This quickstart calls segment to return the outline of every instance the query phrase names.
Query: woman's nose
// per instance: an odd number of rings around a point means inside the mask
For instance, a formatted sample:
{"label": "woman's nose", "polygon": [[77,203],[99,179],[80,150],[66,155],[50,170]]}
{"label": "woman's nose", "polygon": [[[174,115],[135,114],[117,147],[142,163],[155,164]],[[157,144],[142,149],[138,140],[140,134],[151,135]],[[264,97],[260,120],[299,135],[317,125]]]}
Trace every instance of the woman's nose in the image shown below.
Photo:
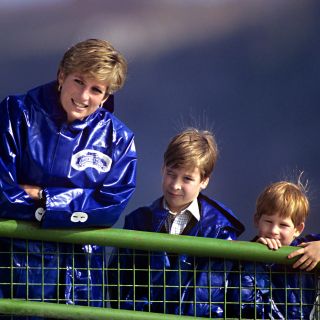
{"label": "woman's nose", "polygon": [[81,92],[80,93],[81,99],[85,101],[87,101],[89,98],[89,90],[87,88],[83,88]]}

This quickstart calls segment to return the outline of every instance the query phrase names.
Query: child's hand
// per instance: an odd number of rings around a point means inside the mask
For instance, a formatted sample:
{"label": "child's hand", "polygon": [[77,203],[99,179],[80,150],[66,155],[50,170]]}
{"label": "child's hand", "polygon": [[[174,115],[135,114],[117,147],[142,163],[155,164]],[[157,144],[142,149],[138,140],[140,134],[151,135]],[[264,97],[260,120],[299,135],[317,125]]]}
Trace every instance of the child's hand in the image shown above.
{"label": "child's hand", "polygon": [[298,260],[294,263],[292,267],[295,268],[306,269],[304,270],[309,271],[313,270],[320,260],[320,241],[312,241],[314,242],[302,243],[298,246],[301,247],[301,248],[289,254],[288,257],[290,259],[295,257],[299,255],[302,255],[299,260]]}
{"label": "child's hand", "polygon": [[271,238],[267,238],[261,237],[257,239],[256,242],[258,242],[268,246],[269,249],[273,250],[277,250],[282,246],[280,240]]}

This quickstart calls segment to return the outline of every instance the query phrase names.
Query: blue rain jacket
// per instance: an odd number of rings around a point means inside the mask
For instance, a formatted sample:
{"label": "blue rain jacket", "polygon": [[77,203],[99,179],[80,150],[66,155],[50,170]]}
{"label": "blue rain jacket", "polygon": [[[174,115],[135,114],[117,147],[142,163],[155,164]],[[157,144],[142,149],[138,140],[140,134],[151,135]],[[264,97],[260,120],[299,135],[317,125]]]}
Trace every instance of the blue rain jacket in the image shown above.
{"label": "blue rain jacket", "polygon": [[[109,264],[109,268],[135,268],[135,278],[132,271],[120,270],[120,279],[117,272],[109,269],[108,280],[109,285],[119,283],[121,288],[109,286],[110,299],[114,300],[111,307],[118,308],[176,314],[218,317],[224,317],[224,309],[223,304],[225,295],[224,291],[226,283],[223,272],[219,273],[214,271],[229,271],[232,267],[232,263],[212,258],[194,257],[183,254],[178,256],[164,252],[152,252],[150,258],[150,266],[151,272],[149,278],[148,269],[148,259],[142,251],[136,250],[134,257],[131,250],[118,249],[114,251],[114,255]],[[244,231],[244,227],[229,209],[220,203],[200,194],[198,200],[200,211],[200,221],[192,220],[184,230],[183,235],[234,240]],[[163,198],[159,198],[149,207],[141,207],[125,217],[124,229],[155,232],[165,232],[165,222],[169,214],[162,206]],[[151,287],[149,300],[149,291],[147,287],[149,281]],[[133,288],[133,279],[135,279],[136,288]],[[195,279],[193,269],[197,270]],[[209,304],[210,300],[216,303]],[[164,283],[166,287],[164,296]],[[119,251],[120,257],[116,257]],[[211,285],[211,291],[207,288]],[[177,301],[181,300],[181,306]],[[210,274],[209,270],[214,270]],[[178,269],[183,270],[179,273]],[[145,269],[139,271],[136,269]],[[196,284],[196,290],[193,289]]]}
{"label": "blue rain jacket", "polygon": [[[241,312],[241,318],[246,319],[258,318],[261,319],[309,319],[309,317],[316,299],[317,273],[313,271],[312,272],[300,271],[284,265],[247,262],[243,262],[238,265],[229,276],[228,300],[231,304],[228,308],[228,316],[239,318]],[[293,241],[291,246],[296,246],[303,242],[307,242],[320,240],[320,235],[311,234],[305,237],[298,238]],[[241,270],[241,291],[240,286],[239,267]],[[269,289],[272,288],[272,293]]]}
{"label": "blue rain jacket", "polygon": [[[66,114],[60,104],[56,81],[31,90],[24,95],[9,96],[0,103],[1,120],[0,125],[0,217],[35,222],[42,228],[110,227],[116,222],[129,200],[135,188],[136,180],[136,154],[133,133],[119,120],[113,114],[113,96],[110,97],[102,107],[84,119],[68,123]],[[28,265],[41,266],[41,258],[39,252],[44,251],[44,265],[51,269],[45,271],[45,286],[32,286],[31,283],[42,283],[43,270],[30,270],[28,275],[29,297],[53,301],[56,296],[58,272],[52,269],[60,266],[65,274],[60,274],[58,279],[65,279],[64,296],[71,303],[77,303],[77,297],[86,297],[82,304],[87,304],[88,297],[93,300],[102,298],[102,288],[98,294],[92,287],[89,292],[76,284],[102,282],[102,276],[84,271],[72,271],[72,263],[70,255],[63,254],[58,258],[57,244],[45,243],[43,247],[36,241],[14,240],[11,247],[11,240],[1,239],[1,246],[4,251],[14,251],[29,252]],[[77,252],[86,255],[75,260],[75,267],[86,268],[88,263],[96,268],[102,267],[103,261],[100,248],[96,246],[76,246],[72,249],[71,245],[59,244],[59,252]],[[10,294],[14,297],[26,297],[25,283],[27,274],[20,267],[27,266],[26,254],[13,254],[13,264],[19,268],[15,269],[12,280],[19,279],[19,283]],[[46,196],[45,203],[34,201],[18,184],[27,184],[41,186]],[[0,263],[4,265],[11,263],[4,253]],[[3,286],[4,295],[8,296],[8,288]],[[71,289],[67,285],[71,283],[76,285]]]}

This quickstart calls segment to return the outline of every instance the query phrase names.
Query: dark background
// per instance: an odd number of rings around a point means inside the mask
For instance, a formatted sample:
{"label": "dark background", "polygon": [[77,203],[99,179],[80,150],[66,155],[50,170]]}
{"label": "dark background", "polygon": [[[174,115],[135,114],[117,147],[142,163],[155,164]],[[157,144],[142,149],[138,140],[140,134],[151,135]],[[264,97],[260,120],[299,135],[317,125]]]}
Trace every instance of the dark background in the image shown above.
{"label": "dark background", "polygon": [[318,163],[320,157],[319,138],[320,28],[320,1],[296,0],[144,0],[38,1],[13,0],[0,2],[0,65],[1,75],[0,96],[1,100],[8,94],[23,93],[30,88],[52,80],[56,77],[57,67],[64,51],[73,44],[84,39],[96,37],[109,40],[125,55],[129,63],[129,73],[126,85],[116,96],[116,107],[115,114],[135,132],[139,160],[136,192],[116,227],[121,227],[124,215],[139,206],[148,204],[161,195],[161,174],[162,156],[170,138],[183,128],[190,125],[211,129],[215,133],[220,151],[220,156],[209,186],[205,193],[223,202],[234,211],[247,228],[241,239],[250,239],[255,233],[252,220],[256,197],[267,184],[284,178],[295,179],[300,171],[304,171],[304,179],[308,180],[311,209],[305,233],[314,232],[319,233],[320,195],[320,185]]}

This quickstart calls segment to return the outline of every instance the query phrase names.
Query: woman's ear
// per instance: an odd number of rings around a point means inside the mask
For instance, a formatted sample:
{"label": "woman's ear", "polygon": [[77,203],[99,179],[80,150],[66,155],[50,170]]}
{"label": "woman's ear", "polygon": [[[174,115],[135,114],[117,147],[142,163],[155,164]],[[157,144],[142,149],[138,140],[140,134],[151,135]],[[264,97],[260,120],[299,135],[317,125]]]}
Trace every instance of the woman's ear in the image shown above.
{"label": "woman's ear", "polygon": [[108,99],[110,95],[110,94],[107,93],[104,98],[101,102],[101,105],[103,105]]}
{"label": "woman's ear", "polygon": [[60,87],[61,87],[64,81],[65,77],[64,73],[60,70],[59,69],[58,76],[58,82]]}

